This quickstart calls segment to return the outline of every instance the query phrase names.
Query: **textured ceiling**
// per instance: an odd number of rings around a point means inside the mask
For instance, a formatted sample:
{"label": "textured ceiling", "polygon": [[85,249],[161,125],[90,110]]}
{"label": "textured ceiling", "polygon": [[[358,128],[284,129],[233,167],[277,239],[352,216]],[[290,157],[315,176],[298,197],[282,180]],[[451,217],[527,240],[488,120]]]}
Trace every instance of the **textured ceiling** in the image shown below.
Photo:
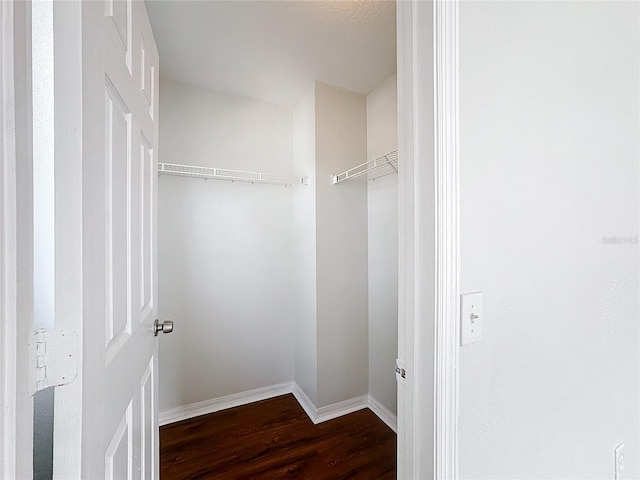
{"label": "textured ceiling", "polygon": [[368,93],[396,71],[396,56],[395,1],[176,1],[146,0],[147,8],[160,54],[160,74],[163,78],[287,106],[294,106],[315,79],[364,94]]}

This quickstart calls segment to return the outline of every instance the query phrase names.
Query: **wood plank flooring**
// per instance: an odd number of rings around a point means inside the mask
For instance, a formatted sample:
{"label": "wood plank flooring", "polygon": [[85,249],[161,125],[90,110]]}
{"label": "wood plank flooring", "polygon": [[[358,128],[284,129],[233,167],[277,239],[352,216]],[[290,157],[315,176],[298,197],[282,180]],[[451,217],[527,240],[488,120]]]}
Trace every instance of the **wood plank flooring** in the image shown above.
{"label": "wood plank flooring", "polygon": [[314,426],[292,394],[282,396],[160,427],[160,468],[161,480],[230,479],[295,479],[330,480],[353,479],[373,480],[378,479],[391,480],[396,478],[396,434],[368,409],[363,410]]}

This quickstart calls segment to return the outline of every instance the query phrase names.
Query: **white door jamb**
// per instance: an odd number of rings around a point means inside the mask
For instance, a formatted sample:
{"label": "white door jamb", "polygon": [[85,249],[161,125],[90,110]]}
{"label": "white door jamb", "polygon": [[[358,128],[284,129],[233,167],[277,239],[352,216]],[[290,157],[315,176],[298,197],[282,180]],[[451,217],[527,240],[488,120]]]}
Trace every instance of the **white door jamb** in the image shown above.
{"label": "white door jamb", "polygon": [[458,0],[397,2],[398,60],[399,155],[401,161],[399,172],[399,360],[406,368],[406,380],[398,385],[398,479],[426,478],[457,479],[457,434],[458,382],[457,376],[458,334],[458,181]]}
{"label": "white door jamb", "polygon": [[0,189],[2,193],[0,197],[0,478],[32,478],[33,422],[33,401],[28,392],[28,341],[32,328],[32,260],[31,169],[31,130],[30,5],[28,1],[0,2]]}
{"label": "white door jamb", "polygon": [[435,120],[436,222],[436,247],[437,267],[436,296],[436,408],[435,412],[436,430],[436,479],[458,479],[457,447],[458,399],[459,297],[459,117],[458,0],[450,1],[440,0],[435,2],[435,57],[436,73]]}

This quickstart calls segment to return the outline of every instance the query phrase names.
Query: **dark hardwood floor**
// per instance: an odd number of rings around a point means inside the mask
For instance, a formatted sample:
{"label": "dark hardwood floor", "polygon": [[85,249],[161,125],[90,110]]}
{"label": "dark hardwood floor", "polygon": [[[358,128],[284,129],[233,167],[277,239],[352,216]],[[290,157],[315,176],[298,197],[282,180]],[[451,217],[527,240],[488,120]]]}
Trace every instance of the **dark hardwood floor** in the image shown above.
{"label": "dark hardwood floor", "polygon": [[290,394],[160,427],[160,480],[214,479],[302,479],[325,480],[356,479],[396,479],[396,434],[368,409],[366,409],[316,425],[312,423],[293,396]]}

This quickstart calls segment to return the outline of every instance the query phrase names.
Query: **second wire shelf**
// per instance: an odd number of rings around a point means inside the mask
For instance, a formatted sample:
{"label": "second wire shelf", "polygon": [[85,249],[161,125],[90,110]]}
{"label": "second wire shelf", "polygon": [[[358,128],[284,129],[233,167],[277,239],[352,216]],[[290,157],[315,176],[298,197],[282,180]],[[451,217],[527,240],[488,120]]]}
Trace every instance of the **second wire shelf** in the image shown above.
{"label": "second wire shelf", "polygon": [[396,150],[383,156],[357,166],[337,175],[333,175],[333,184],[336,184],[346,180],[354,178],[374,172],[380,175],[375,175],[372,179],[370,180],[393,173],[397,173],[398,157],[398,151]]}

